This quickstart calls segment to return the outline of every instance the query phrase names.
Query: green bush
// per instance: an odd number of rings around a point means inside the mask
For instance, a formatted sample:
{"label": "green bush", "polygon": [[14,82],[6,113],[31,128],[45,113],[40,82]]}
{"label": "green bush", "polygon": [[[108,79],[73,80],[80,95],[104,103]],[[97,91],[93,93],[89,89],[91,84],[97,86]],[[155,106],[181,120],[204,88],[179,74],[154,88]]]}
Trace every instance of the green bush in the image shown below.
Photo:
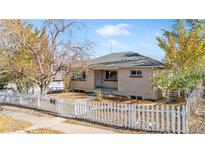
{"label": "green bush", "polygon": [[103,95],[101,89],[97,89],[95,95],[96,93],[96,100],[99,101],[103,99]]}
{"label": "green bush", "polygon": [[199,85],[202,85],[204,81],[205,77],[204,70],[198,69],[193,69],[188,71],[174,70],[176,71],[169,70],[165,70],[157,74],[152,78],[153,84],[156,87],[160,88],[162,91],[171,90],[184,92],[189,89],[191,89]]}

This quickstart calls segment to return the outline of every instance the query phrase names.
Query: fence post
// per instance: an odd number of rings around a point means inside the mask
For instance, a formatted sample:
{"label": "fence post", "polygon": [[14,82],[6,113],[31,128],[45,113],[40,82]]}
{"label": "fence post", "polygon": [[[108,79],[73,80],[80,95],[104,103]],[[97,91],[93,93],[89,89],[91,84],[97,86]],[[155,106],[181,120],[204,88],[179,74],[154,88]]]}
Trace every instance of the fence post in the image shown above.
{"label": "fence post", "polygon": [[118,121],[117,125],[119,128],[120,124],[120,113],[119,109],[120,111],[119,102],[117,105],[118,114],[116,115],[118,115],[117,118],[118,120],[116,121]]}
{"label": "fence post", "polygon": [[152,124],[152,130],[156,129],[155,128],[154,125],[155,127],[154,114],[154,106],[152,104],[151,108],[151,112]]}
{"label": "fence post", "polygon": [[164,105],[161,105],[161,130],[164,131]]}
{"label": "fence post", "polygon": [[61,114],[63,117],[64,113],[64,101],[62,100],[60,100],[61,104],[61,112],[62,112]]}
{"label": "fence post", "polygon": [[175,112],[174,105],[172,105],[172,132],[176,133],[175,132]]}
{"label": "fence post", "polygon": [[156,130],[159,131],[159,109],[157,104],[156,109]]}
{"label": "fence post", "polygon": [[38,95],[37,100],[37,108],[41,109],[40,108],[40,95]]}
{"label": "fence post", "polygon": [[104,113],[104,117],[102,118],[104,118],[104,122],[106,125],[107,121],[107,113],[106,104],[104,102],[103,108],[104,112],[102,113]]}
{"label": "fence post", "polygon": [[185,114],[186,120],[185,124],[186,126],[186,130],[185,128],[187,135],[189,132],[189,122],[188,124],[189,120],[188,122],[190,113],[188,106],[186,104],[185,109]]}
{"label": "fence post", "polygon": [[142,128],[141,127],[141,113],[140,115],[141,110],[141,106],[139,104],[138,107],[138,129]]}
{"label": "fence post", "polygon": [[102,101],[101,104],[101,122],[104,123],[104,105]]}
{"label": "fence post", "polygon": [[178,105],[177,110],[177,121],[178,119],[177,124],[177,129],[179,135],[181,131],[181,124],[180,111],[180,107]]}
{"label": "fence post", "polygon": [[109,111],[110,113],[109,106],[110,106],[108,102],[106,109],[107,109],[107,124],[109,124],[110,120]]}
{"label": "fence post", "polygon": [[111,119],[110,123],[112,127],[113,123],[113,103],[111,102],[110,106],[111,104],[110,111],[111,109],[110,116],[110,121]]}
{"label": "fence post", "polygon": [[136,129],[136,104],[132,105],[133,114],[133,118],[132,127],[134,129]]}
{"label": "fence post", "polygon": [[113,124],[115,127],[116,123],[116,103],[114,101],[114,119]]}
{"label": "fence post", "polygon": [[122,128],[123,126],[123,104],[120,104],[121,116],[121,121],[120,124]]}
{"label": "fence post", "polygon": [[127,104],[125,104],[124,107],[124,112],[125,110],[124,115],[124,126],[126,129],[127,125]]}
{"label": "fence post", "polygon": [[21,93],[20,98],[20,105],[24,104],[23,103],[23,98]]}
{"label": "fence post", "polygon": [[128,121],[128,127],[131,128],[131,120],[132,122],[131,117],[131,105],[129,103],[128,108],[128,118],[129,116]]}
{"label": "fence post", "polygon": [[150,107],[148,105],[146,109],[147,110],[146,113],[147,122],[146,123],[146,129],[149,130],[149,113]]}
{"label": "fence post", "polygon": [[92,106],[91,102],[88,102],[88,110],[89,108],[88,116],[88,120],[91,121],[92,115],[92,113],[91,104]]}
{"label": "fence post", "polygon": [[86,112],[86,101],[83,101],[83,118],[85,121],[86,116],[85,118]]}
{"label": "fence post", "polygon": [[98,102],[97,105],[97,122],[100,122],[100,114],[101,116],[100,111],[100,102]]}
{"label": "fence post", "polygon": [[183,104],[182,111],[182,132],[185,133],[186,133],[186,117],[185,106]]}
{"label": "fence post", "polygon": [[145,113],[144,104],[142,107],[142,128],[144,131],[145,127]]}
{"label": "fence post", "polygon": [[170,106],[166,105],[166,131],[169,132],[170,128],[170,119],[169,116],[170,118],[169,113],[169,107]]}

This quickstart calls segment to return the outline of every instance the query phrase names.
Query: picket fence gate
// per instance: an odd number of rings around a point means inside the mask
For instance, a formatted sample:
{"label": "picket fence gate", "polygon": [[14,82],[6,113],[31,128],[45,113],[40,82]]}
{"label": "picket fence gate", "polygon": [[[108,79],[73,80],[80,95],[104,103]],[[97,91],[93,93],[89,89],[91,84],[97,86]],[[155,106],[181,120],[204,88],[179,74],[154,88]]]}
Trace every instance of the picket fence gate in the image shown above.
{"label": "picket fence gate", "polygon": [[2,94],[0,92],[0,103],[17,105],[20,106],[38,109],[46,111],[51,112],[60,116],[70,118],[80,119],[99,123],[121,128],[133,129],[140,130],[161,132],[170,133],[187,133],[186,109],[184,105],[180,106],[168,105],[141,105],[121,103],[113,103],[93,102],[86,100],[63,100],[44,96],[24,95]]}

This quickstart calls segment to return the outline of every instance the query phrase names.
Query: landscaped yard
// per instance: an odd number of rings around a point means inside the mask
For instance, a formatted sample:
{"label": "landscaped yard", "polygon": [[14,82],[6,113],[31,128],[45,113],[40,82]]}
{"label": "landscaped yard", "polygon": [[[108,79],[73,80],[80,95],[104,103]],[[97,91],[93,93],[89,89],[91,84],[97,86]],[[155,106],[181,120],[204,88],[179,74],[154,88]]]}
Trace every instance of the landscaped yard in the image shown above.
{"label": "landscaped yard", "polygon": [[117,103],[124,102],[122,103],[132,104],[136,104],[146,105],[153,104],[151,105],[168,104],[172,104],[178,106],[179,104],[182,105],[184,104],[184,102],[183,100],[179,100],[175,102],[164,103],[167,101],[165,100],[161,100],[154,102],[156,101],[146,100],[139,100],[137,99],[131,100],[126,97],[122,96],[114,96],[110,97],[104,96],[100,99],[102,100],[97,100],[96,96],[90,96],[85,93],[75,92],[65,92],[63,93],[49,94],[49,96],[51,96],[55,97],[59,99],[72,100],[87,99],[94,103],[100,102],[105,103],[113,103],[113,102]]}
{"label": "landscaped yard", "polygon": [[89,97],[84,93],[74,92],[63,92],[65,93],[61,93],[49,94],[49,96],[51,96],[62,99],[68,99],[72,100],[85,99]]}
{"label": "landscaped yard", "polygon": [[14,119],[13,117],[5,115],[0,115],[0,133],[4,133],[13,132],[20,130],[22,130],[26,128],[31,126],[32,124],[29,122],[21,120]]}

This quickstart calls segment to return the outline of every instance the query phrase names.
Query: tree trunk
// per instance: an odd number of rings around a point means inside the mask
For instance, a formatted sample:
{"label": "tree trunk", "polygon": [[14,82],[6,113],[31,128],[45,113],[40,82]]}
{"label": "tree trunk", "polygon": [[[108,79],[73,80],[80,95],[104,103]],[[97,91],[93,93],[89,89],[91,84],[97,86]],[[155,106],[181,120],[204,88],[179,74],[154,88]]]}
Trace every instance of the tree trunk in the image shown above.
{"label": "tree trunk", "polygon": [[71,80],[72,76],[70,75],[66,75],[64,79],[64,88],[65,92],[68,92],[71,85]]}
{"label": "tree trunk", "polygon": [[40,89],[40,93],[41,95],[45,95],[47,92],[47,86],[45,84],[41,84],[39,85]]}

